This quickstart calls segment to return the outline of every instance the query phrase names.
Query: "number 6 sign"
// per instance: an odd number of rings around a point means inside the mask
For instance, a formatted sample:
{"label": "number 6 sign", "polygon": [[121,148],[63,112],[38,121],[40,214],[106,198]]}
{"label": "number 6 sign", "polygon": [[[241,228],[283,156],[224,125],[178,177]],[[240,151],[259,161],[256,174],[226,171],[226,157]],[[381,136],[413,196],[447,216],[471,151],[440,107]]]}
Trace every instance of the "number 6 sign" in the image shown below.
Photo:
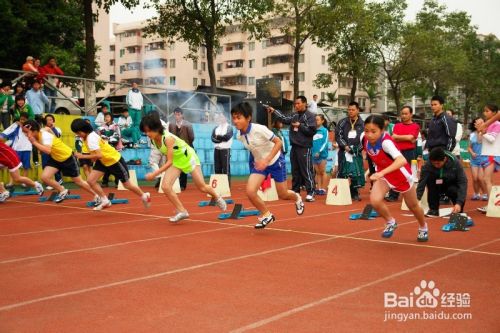
{"label": "number 6 sign", "polygon": [[225,174],[212,174],[210,178],[209,184],[217,193],[223,197],[231,197],[231,193],[228,180],[228,176]]}

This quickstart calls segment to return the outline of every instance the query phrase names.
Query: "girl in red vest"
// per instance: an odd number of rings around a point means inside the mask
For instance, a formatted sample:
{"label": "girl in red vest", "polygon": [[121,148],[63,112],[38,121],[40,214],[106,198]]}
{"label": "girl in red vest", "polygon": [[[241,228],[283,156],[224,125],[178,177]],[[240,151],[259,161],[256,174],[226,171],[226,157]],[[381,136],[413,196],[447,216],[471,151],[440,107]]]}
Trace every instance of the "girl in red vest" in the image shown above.
{"label": "girl in red vest", "polygon": [[365,130],[361,139],[365,150],[375,165],[376,172],[369,177],[374,183],[370,196],[371,203],[374,208],[386,221],[386,226],[381,237],[390,238],[397,227],[397,223],[384,202],[384,198],[387,192],[391,189],[397,192],[401,193],[408,207],[414,214],[419,224],[417,240],[425,243],[428,239],[428,228],[424,218],[424,213],[418,202],[416,194],[416,190],[413,184],[413,179],[411,169],[405,158],[397,148],[394,141],[390,135],[384,131],[384,120],[381,116],[371,115],[365,121]]}

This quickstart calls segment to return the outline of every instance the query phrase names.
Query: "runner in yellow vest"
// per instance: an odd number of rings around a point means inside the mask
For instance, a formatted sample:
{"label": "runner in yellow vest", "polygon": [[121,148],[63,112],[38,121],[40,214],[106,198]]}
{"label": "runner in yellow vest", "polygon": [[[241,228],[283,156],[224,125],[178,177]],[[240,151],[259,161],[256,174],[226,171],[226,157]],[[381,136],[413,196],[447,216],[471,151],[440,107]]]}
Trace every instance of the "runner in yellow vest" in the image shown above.
{"label": "runner in yellow vest", "polygon": [[29,120],[24,123],[23,130],[32,144],[40,151],[49,155],[49,159],[42,173],[41,179],[44,183],[58,191],[58,195],[54,201],[60,204],[70,192],[54,180],[54,175],[60,171],[65,177],[71,177],[74,183],[89,193],[95,196],[96,194],[86,181],[82,180],[79,174],[79,167],[75,157],[71,148],[68,146],[47,127],[41,128],[39,123],[34,120]]}
{"label": "runner in yellow vest", "polygon": [[76,153],[76,157],[80,159],[87,159],[96,160],[87,181],[92,188],[99,196],[100,200],[96,200],[96,206],[93,210],[101,210],[111,206],[111,202],[107,197],[98,182],[98,181],[107,171],[123,183],[123,186],[140,197],[145,207],[148,208],[150,204],[150,193],[142,191],[138,186],[134,185],[130,182],[128,168],[125,161],[119,152],[105,141],[95,132],[90,124],[83,119],[74,119],[71,125],[71,130],[83,139],[82,151],[88,151],[89,154]]}
{"label": "runner in yellow vest", "polygon": [[181,171],[187,174],[191,173],[193,181],[197,188],[202,192],[211,195],[213,199],[216,199],[216,204],[221,210],[225,211],[227,207],[225,200],[215,192],[213,188],[205,184],[202,171],[200,165],[200,161],[193,148],[189,146],[186,142],[176,136],[165,131],[158,117],[147,115],[141,120],[140,127],[141,131],[146,133],[152,143],[167,159],[166,163],[161,167],[153,172],[146,174],[146,179],[152,181],[158,176],[165,172],[165,176],[161,185],[164,192],[167,197],[177,210],[177,214],[169,219],[172,222],[177,222],[190,216],[187,211],[172,188],[175,180],[179,177]]}

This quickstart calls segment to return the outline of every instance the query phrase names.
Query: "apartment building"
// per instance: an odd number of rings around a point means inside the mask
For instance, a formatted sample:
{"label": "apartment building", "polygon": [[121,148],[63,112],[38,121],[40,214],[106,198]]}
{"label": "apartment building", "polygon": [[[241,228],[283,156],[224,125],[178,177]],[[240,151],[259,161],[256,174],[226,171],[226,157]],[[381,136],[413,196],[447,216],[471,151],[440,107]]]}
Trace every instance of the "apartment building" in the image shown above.
{"label": "apartment building", "polygon": [[[170,43],[158,37],[144,36],[143,29],[146,22],[135,22],[124,24],[113,24],[114,39],[110,42],[109,53],[110,81],[137,81],[146,87],[144,92],[153,92],[161,89],[194,90],[199,85],[210,85],[205,48],[199,47],[197,61],[186,58],[188,47],[187,43],[179,42]],[[284,35],[277,29],[271,30],[271,37],[263,40],[254,40],[238,26],[228,26],[228,33],[221,41],[215,57],[216,85],[220,87],[247,92],[249,97],[256,97],[256,80],[263,78],[276,78],[281,80],[282,98],[293,99],[293,48],[290,44],[290,37]],[[352,81],[347,78],[337,78],[331,87],[320,89],[315,87],[313,83],[317,74],[328,72],[327,57],[329,52],[319,47],[307,40],[299,57],[299,94],[311,99],[316,93],[320,100],[326,100],[328,92],[336,91],[338,99],[332,106],[347,108]],[[363,108],[369,103],[365,91],[359,90],[356,98]],[[118,94],[126,93],[123,88]]]}

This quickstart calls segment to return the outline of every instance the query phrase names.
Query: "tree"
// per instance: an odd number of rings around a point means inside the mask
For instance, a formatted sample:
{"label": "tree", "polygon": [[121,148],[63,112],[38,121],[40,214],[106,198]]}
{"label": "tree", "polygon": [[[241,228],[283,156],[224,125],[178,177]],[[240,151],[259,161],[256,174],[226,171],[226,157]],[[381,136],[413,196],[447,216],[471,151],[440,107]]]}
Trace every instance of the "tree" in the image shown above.
{"label": "tree", "polygon": [[244,0],[230,0],[226,1],[218,0],[153,0],[151,6],[157,10],[158,16],[148,20],[148,24],[144,31],[148,34],[154,34],[165,38],[171,42],[178,40],[186,42],[189,46],[189,53],[186,57],[196,60],[198,56],[199,46],[206,47],[207,62],[211,87],[214,91],[216,86],[215,65],[214,60],[216,51],[220,44],[220,40],[226,33],[229,25],[234,24],[243,31],[248,31],[254,36],[262,36],[265,32],[263,15],[272,7],[272,1]]}
{"label": "tree", "polygon": [[[345,0],[331,0],[328,7],[321,13],[321,29],[316,31],[315,36],[319,46],[325,47],[332,51],[328,57],[329,68],[331,73],[326,75],[332,76],[334,72],[338,76],[347,76],[352,78],[352,86],[350,94],[350,100],[354,102],[359,83],[363,83],[367,85],[375,81],[378,63],[378,57],[373,46],[375,42],[374,35],[374,22],[370,17],[371,14],[367,11],[363,0],[357,0],[353,1]],[[327,82],[324,77],[319,77],[316,83]]]}
{"label": "tree", "polygon": [[[0,33],[2,37],[2,46],[0,50],[0,61],[1,67],[20,69],[27,56],[40,57],[43,65],[50,55],[57,55],[59,66],[69,75],[80,76],[83,72],[84,66],[79,59],[83,57],[82,48],[83,35],[82,14],[77,0],[52,0],[20,1],[16,2],[0,0],[2,11],[0,18]],[[16,74],[1,73],[4,79],[12,79]]]}
{"label": "tree", "polygon": [[292,47],[294,52],[293,57],[293,95],[297,97],[299,89],[299,58],[305,42],[316,34],[322,25],[321,19],[325,1],[311,0],[285,0],[283,1],[277,1],[272,12],[272,17],[281,18],[281,23],[279,30],[285,35],[290,37],[289,43]]}

